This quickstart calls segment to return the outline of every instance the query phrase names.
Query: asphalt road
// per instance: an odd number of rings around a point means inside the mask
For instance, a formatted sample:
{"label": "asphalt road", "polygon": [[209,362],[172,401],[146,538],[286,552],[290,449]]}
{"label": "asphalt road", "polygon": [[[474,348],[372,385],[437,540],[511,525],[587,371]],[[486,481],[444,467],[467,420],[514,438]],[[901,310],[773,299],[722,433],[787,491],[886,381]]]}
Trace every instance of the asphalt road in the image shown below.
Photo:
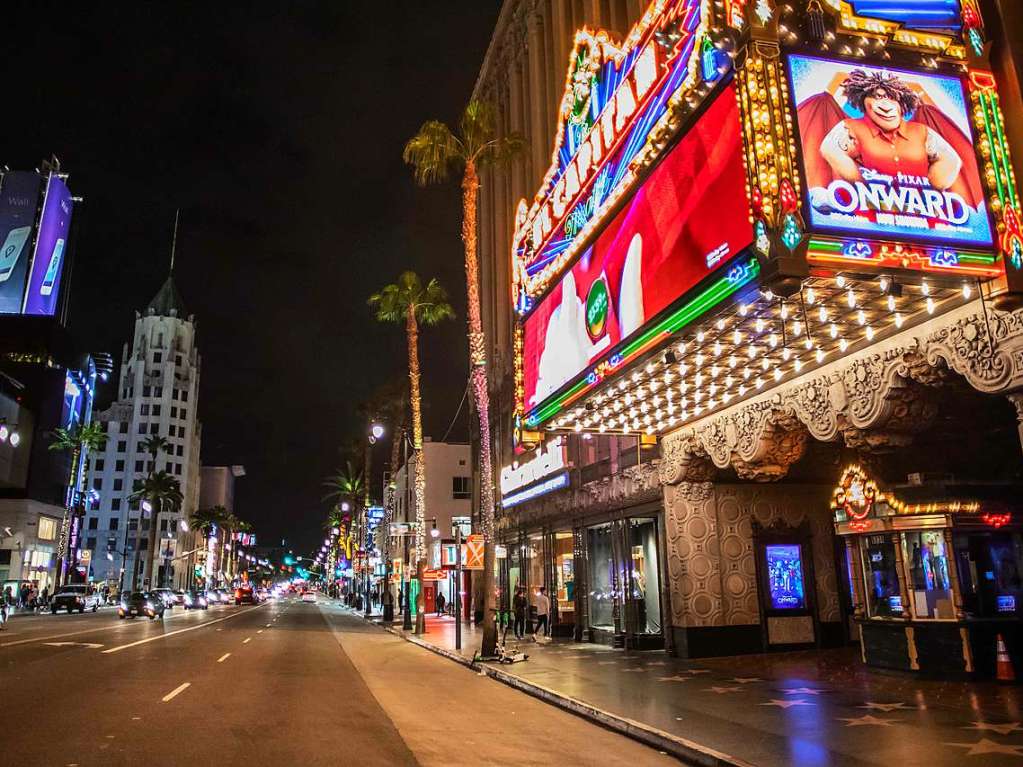
{"label": "asphalt road", "polygon": [[162,621],[122,621],[110,610],[91,615],[17,616],[0,633],[0,709],[3,713],[0,765],[76,767],[135,765],[360,765],[520,765],[599,762],[603,765],[670,764],[669,758],[447,661],[348,615],[330,603],[311,604],[290,600],[254,606],[219,606],[203,612],[174,610]]}

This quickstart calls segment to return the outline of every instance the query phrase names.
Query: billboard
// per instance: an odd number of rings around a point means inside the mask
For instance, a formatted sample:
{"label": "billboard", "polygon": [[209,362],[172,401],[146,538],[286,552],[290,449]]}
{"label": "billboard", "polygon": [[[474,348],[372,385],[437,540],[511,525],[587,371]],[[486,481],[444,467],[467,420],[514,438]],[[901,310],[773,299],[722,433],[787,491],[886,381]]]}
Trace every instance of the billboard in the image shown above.
{"label": "billboard", "polygon": [[32,252],[32,242],[39,195],[42,178],[35,172],[7,172],[0,182],[0,314],[21,314],[26,283]]}
{"label": "billboard", "polygon": [[803,574],[801,554],[801,545],[766,545],[765,550],[770,608],[776,610],[806,610],[806,599],[803,581]]}
{"label": "billboard", "polygon": [[734,86],[728,85],[698,121],[658,165],[624,207],[525,319],[523,330],[523,379],[525,408],[532,409],[599,360],[607,358],[620,343],[635,335],[658,315],[753,240],[745,194],[745,177],[738,108]]}
{"label": "billboard", "polygon": [[989,248],[993,243],[993,229],[986,205],[970,124],[969,108],[962,81],[957,77],[797,55],[788,59],[798,123],[807,200],[807,224],[816,232]]}
{"label": "billboard", "polygon": [[960,12],[958,0],[900,0],[896,2],[889,0],[848,0],[854,13],[863,17],[893,22],[910,28],[941,33],[953,32],[960,28]]}
{"label": "billboard", "polygon": [[64,181],[55,174],[51,174],[48,181],[46,195],[40,220],[36,246],[23,313],[37,315],[53,315],[56,309],[73,205],[71,193]]}

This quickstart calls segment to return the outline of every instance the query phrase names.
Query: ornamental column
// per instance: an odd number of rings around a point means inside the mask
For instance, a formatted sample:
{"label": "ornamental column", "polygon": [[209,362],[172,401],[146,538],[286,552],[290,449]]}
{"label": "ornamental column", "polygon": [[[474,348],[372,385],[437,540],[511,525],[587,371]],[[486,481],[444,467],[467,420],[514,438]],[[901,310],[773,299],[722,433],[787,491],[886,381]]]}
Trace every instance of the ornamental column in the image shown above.
{"label": "ornamental column", "polygon": [[529,115],[531,123],[533,170],[529,180],[531,187],[539,184],[548,166],[547,157],[550,142],[548,138],[546,80],[547,73],[543,21],[541,14],[534,12],[529,14],[527,21],[527,49],[529,72],[528,88]]}

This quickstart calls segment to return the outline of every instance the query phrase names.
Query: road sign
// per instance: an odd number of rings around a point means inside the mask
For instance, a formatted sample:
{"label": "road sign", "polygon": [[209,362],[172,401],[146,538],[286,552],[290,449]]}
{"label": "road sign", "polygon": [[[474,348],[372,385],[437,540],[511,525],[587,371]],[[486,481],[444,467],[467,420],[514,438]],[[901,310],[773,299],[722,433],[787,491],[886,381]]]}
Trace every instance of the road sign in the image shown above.
{"label": "road sign", "polygon": [[446,577],[447,573],[444,569],[425,569],[423,575],[423,581],[433,581],[442,580]]}
{"label": "road sign", "polygon": [[463,569],[474,570],[484,570],[484,538],[482,534],[467,535],[465,547],[465,557],[463,565]]}

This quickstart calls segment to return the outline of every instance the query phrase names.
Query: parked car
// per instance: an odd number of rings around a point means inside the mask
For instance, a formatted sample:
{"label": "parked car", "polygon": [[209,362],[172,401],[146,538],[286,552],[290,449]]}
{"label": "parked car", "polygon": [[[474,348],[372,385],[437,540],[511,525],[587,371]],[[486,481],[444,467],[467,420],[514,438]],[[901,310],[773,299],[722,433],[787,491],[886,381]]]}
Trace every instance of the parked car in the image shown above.
{"label": "parked car", "polygon": [[145,592],[137,591],[123,596],[118,609],[118,617],[122,619],[146,616],[153,620],[158,617],[163,618],[166,608],[162,599],[151,592]]}
{"label": "parked car", "polygon": [[190,590],[183,593],[183,605],[186,610],[191,609],[200,609],[204,610],[208,609],[208,599],[205,591],[198,590]]}
{"label": "parked car", "polygon": [[87,608],[95,612],[102,602],[102,596],[95,591],[93,587],[86,584],[70,584],[62,587],[51,600],[50,605],[51,613],[55,614],[62,609],[66,609],[68,613],[76,612],[83,613]]}

